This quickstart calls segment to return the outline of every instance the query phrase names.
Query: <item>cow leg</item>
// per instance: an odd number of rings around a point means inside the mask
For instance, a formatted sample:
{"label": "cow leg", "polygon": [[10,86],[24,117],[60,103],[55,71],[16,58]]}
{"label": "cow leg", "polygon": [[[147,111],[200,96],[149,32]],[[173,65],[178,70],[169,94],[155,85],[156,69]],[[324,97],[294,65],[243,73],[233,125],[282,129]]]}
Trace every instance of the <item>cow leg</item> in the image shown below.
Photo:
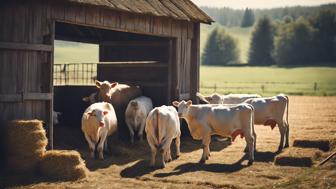
{"label": "cow leg", "polygon": [[127,124],[129,129],[130,135],[131,144],[134,144],[134,131],[132,127],[128,124]]}
{"label": "cow leg", "polygon": [[143,132],[145,127],[146,121],[147,120],[143,120],[143,122],[141,124],[140,128],[138,132],[138,135],[140,142],[143,142]]}
{"label": "cow leg", "polygon": [[176,137],[175,141],[176,149],[176,158],[179,158],[180,154],[180,134]]}
{"label": "cow leg", "polygon": [[170,148],[172,140],[167,141],[166,139],[165,143],[164,141],[161,147],[161,149],[159,149],[161,154],[161,168],[164,168],[165,166],[165,162],[167,162],[172,159],[171,157]]}
{"label": "cow leg", "polygon": [[252,165],[254,161],[254,151],[255,147],[254,142],[255,144],[254,136],[250,135],[246,135],[245,138],[248,149],[249,154],[249,158],[248,165]]}
{"label": "cow leg", "polygon": [[84,133],[86,139],[89,145],[89,150],[91,159],[92,158],[94,158],[95,147],[95,143],[92,142],[90,138],[87,134],[88,133]]}
{"label": "cow leg", "polygon": [[151,151],[151,155],[150,166],[153,167],[155,166],[155,160],[157,151],[157,147],[155,146],[154,142],[148,134],[147,136],[148,144],[149,144]]}
{"label": "cow leg", "polygon": [[166,154],[165,161],[168,162],[172,161],[172,159],[170,147],[168,148],[167,149]]}
{"label": "cow leg", "polygon": [[280,133],[280,143],[278,148],[278,152],[281,152],[283,148],[284,139],[286,131],[286,130],[285,126],[283,122],[278,122],[278,126]]}
{"label": "cow leg", "polygon": [[103,152],[104,145],[107,138],[107,134],[108,133],[104,132],[103,131],[102,136],[98,144],[97,149],[99,155],[99,159],[104,159]]}
{"label": "cow leg", "polygon": [[200,163],[205,163],[205,161],[209,158],[210,154],[210,150],[209,147],[211,139],[210,133],[205,133],[203,137],[202,143],[203,147],[203,152],[202,157],[200,161]]}
{"label": "cow leg", "polygon": [[289,124],[285,122],[284,121],[286,130],[286,134],[285,147],[284,145],[285,148],[289,147]]}
{"label": "cow leg", "polygon": [[103,145],[104,148],[104,151],[107,152],[108,152],[108,137],[107,136],[104,143],[104,147]]}

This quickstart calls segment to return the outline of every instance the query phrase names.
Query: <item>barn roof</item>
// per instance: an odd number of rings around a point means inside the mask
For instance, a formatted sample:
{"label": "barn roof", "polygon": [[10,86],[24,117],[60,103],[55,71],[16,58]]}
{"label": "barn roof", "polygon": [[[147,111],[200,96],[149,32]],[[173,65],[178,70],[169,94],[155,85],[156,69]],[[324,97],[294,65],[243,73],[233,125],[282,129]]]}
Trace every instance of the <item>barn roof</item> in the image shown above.
{"label": "barn roof", "polygon": [[75,3],[90,5],[103,7],[114,10],[132,13],[148,15],[156,16],[161,17],[168,17],[173,19],[205,23],[209,24],[214,21],[205,13],[192,2],[189,0],[67,0],[67,1]]}

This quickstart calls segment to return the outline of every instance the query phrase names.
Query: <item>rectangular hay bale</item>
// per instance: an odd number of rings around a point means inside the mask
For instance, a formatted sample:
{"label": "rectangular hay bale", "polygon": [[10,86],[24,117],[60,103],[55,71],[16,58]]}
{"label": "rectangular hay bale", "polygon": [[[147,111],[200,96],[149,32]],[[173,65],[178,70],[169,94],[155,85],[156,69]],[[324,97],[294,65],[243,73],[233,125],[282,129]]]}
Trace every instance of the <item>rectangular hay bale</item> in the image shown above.
{"label": "rectangular hay bale", "polygon": [[323,151],[329,151],[331,148],[331,142],[333,141],[326,139],[315,140],[307,139],[295,139],[293,145],[294,147],[309,148],[315,148],[319,149]]}
{"label": "rectangular hay bale", "polygon": [[316,158],[320,156],[321,151],[314,149],[309,149],[290,147],[292,148],[287,149],[283,152],[275,157],[274,165],[285,166],[289,166],[306,167],[310,167],[314,164],[314,160],[316,160]]}

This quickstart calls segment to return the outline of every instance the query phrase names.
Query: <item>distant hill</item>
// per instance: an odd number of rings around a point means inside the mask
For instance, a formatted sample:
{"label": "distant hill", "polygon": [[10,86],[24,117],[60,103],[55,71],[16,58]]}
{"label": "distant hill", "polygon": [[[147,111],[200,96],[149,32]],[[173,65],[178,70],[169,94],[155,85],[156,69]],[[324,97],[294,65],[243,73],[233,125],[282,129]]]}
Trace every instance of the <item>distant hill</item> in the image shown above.
{"label": "distant hill", "polygon": [[[281,20],[284,16],[289,16],[295,19],[301,16],[306,17],[312,16],[316,14],[319,10],[324,9],[331,9],[336,11],[336,3],[332,4],[328,4],[317,6],[305,6],[285,7],[281,8],[263,9],[252,9],[256,18],[256,20],[262,16],[266,15],[275,20]],[[245,9],[235,9],[224,7],[220,8],[201,6],[201,9],[207,13],[210,16],[218,23],[224,26],[240,26],[243,16]]]}

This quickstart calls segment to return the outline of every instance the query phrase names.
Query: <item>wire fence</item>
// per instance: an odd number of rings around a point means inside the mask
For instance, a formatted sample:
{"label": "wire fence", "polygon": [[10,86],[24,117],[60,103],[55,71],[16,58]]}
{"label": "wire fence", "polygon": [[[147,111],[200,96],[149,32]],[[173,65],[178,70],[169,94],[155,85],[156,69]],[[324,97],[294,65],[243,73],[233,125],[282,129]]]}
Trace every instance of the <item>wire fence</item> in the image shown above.
{"label": "wire fence", "polygon": [[202,93],[210,94],[215,92],[223,94],[232,93],[257,93],[266,95],[273,94],[283,93],[295,95],[320,95],[324,96],[331,95],[336,95],[336,87],[333,83],[303,82],[234,82],[212,83],[200,83],[200,89]]}
{"label": "wire fence", "polygon": [[53,81],[55,86],[64,85],[93,85],[95,80],[97,77],[97,63],[69,63],[65,64],[54,64],[54,66]]}

